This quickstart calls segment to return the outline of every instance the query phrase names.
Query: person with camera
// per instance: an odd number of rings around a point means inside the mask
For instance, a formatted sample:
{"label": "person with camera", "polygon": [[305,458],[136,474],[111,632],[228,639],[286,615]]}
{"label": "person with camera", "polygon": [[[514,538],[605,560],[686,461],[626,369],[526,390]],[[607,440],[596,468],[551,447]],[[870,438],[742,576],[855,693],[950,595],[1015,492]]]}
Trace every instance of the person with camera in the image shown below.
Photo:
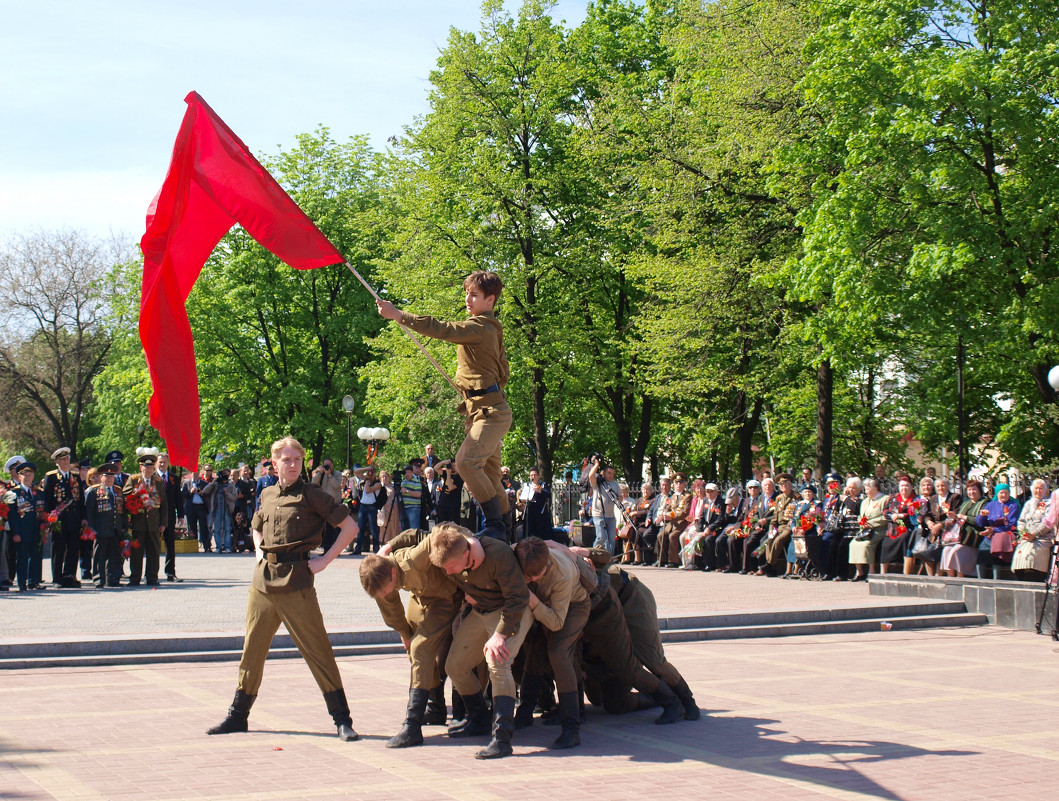
{"label": "person with camera", "polygon": [[[333,459],[326,458],[312,471],[310,483],[319,487],[337,502],[342,503],[342,489],[343,481],[341,476],[335,474]],[[325,526],[325,531],[322,546],[325,552],[333,545],[338,535],[338,528],[328,523]],[[363,525],[360,530],[363,532]]]}
{"label": "person with camera", "polygon": [[[591,517],[596,536],[593,547],[604,548],[613,555],[617,532],[617,511],[616,506],[620,501],[620,486],[615,479],[615,470],[613,465],[603,463],[602,455],[597,453],[591,456],[591,466],[589,472],[589,483],[592,491],[591,510]],[[602,481],[599,479],[602,472]]]}
{"label": "person with camera", "polygon": [[461,497],[464,484],[463,479],[459,474],[452,459],[445,459],[435,463],[435,470],[440,482],[437,493],[436,514],[438,523],[447,522],[460,523],[460,516]]}
{"label": "person with camera", "polygon": [[356,555],[362,554],[366,547],[366,536],[370,533],[372,552],[378,553],[380,546],[380,534],[378,520],[378,512],[386,500],[386,491],[381,481],[377,478],[374,465],[355,468],[353,472],[356,489],[359,491],[359,503],[357,511],[359,532],[353,552]]}
{"label": "person with camera", "polygon": [[214,541],[217,546],[218,553],[227,553],[232,552],[232,529],[238,493],[234,485],[230,480],[230,472],[226,469],[222,469],[218,473],[216,478],[202,491],[209,505],[209,518]]}

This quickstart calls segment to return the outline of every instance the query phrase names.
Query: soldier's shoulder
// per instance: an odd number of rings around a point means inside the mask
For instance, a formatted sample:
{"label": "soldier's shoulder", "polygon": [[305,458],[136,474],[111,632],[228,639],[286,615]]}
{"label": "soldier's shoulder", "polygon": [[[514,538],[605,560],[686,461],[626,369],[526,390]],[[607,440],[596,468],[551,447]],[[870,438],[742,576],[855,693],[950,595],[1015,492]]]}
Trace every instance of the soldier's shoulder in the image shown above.
{"label": "soldier's shoulder", "polygon": [[58,470],[56,469],[57,470],[52,470],[45,473],[45,478],[53,477],[57,477],[58,475]]}

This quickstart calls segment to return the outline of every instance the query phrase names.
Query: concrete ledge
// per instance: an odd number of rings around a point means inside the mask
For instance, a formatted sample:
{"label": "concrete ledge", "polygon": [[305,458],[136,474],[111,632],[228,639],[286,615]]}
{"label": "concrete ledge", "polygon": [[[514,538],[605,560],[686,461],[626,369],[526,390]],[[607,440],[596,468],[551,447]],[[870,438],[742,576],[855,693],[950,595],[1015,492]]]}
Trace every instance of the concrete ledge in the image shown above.
{"label": "concrete ledge", "polygon": [[[944,600],[964,603],[968,612],[984,614],[991,624],[1021,630],[1034,631],[1045,600],[1045,589],[1043,583],[970,578],[913,576],[898,574],[881,574],[868,577],[869,593],[874,596],[907,597]],[[1056,595],[1049,591],[1044,621],[1044,631],[1050,632],[1056,613]]]}

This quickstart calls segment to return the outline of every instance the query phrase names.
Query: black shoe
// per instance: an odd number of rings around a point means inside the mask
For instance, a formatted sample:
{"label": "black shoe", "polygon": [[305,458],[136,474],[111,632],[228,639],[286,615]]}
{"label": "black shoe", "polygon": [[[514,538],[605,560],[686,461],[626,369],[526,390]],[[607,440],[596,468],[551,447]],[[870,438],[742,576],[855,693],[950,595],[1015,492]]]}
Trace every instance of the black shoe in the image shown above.
{"label": "black shoe", "polygon": [[580,726],[580,692],[575,691],[558,694],[558,699],[561,712],[562,734],[549,746],[549,750],[563,750],[575,747],[580,744],[579,730]]}
{"label": "black shoe", "polygon": [[128,586],[132,587],[133,586],[140,586],[141,582],[140,580],[134,580],[130,579],[128,582]]}
{"label": "black shoe", "polygon": [[514,727],[513,721],[516,699],[511,696],[493,696],[494,716],[492,730],[492,738],[489,744],[474,755],[476,759],[493,759],[506,757],[513,753],[511,743]]}
{"label": "black shoe", "polygon": [[485,699],[479,691],[478,693],[462,696],[466,712],[466,718],[460,723],[449,728],[447,733],[449,737],[460,738],[489,735],[490,731],[490,715]]}
{"label": "black shoe", "polygon": [[323,694],[328,712],[332,717],[335,723],[339,739],[346,742],[356,741],[360,737],[352,727],[352,722],[344,689],[340,688]]}
{"label": "black shoe", "polygon": [[207,730],[207,735],[212,735],[243,732],[248,731],[248,718],[249,712],[257,696],[248,695],[237,689],[227,715],[220,724]]}
{"label": "black shoe", "polygon": [[445,725],[447,722],[447,709],[444,691],[444,683],[429,691],[429,696],[422,721],[423,725]]}
{"label": "black shoe", "polygon": [[674,723],[684,718],[684,708],[679,699],[665,683],[661,682],[653,695],[655,702],[663,708],[663,712],[654,722],[659,725],[665,725]]}
{"label": "black shoe", "polygon": [[701,714],[689,686],[682,677],[679,684],[671,688],[683,706],[684,712],[684,719],[691,721],[698,720]]}
{"label": "black shoe", "polygon": [[429,698],[429,691],[418,688],[410,688],[405,720],[400,731],[386,743],[386,748],[404,748],[423,744],[422,727],[425,711]]}
{"label": "black shoe", "polygon": [[170,582],[182,583],[183,579],[179,578],[175,575],[167,575],[167,581]]}

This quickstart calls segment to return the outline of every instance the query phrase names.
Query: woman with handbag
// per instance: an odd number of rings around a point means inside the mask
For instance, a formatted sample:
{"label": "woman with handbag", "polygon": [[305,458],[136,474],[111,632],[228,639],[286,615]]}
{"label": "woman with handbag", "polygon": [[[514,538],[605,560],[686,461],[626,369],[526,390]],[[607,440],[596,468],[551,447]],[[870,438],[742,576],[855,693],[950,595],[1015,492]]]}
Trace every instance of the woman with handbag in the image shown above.
{"label": "woman with handbag", "polygon": [[921,534],[913,544],[913,557],[918,561],[922,562],[929,576],[938,575],[940,561],[943,548],[942,535],[946,527],[950,525],[949,512],[959,510],[964,498],[958,493],[951,491],[949,480],[940,476],[934,482],[935,494],[930,498],[929,506],[922,519]]}
{"label": "woman with handbag", "polygon": [[974,573],[977,560],[978,546],[982,538],[982,533],[977,524],[978,515],[984,503],[981,483],[976,479],[968,479],[965,485],[966,498],[958,510],[949,509],[942,537],[943,548],[939,571],[950,577],[971,577]]}
{"label": "woman with handbag", "polygon": [[1044,579],[1049,568],[1052,545],[1054,541],[1057,513],[1059,509],[1059,491],[1052,493],[1051,498],[1047,498],[1048,484],[1044,479],[1036,479],[1031,486],[1031,494],[1024,506],[1020,515],[1017,529],[1020,539],[1017,543],[1012,560],[1011,569],[1019,580],[1039,581]]}
{"label": "woman with handbag", "polygon": [[979,511],[978,524],[983,530],[983,541],[979,546],[977,573],[979,578],[989,578],[989,572],[994,580],[998,579],[1001,568],[1010,565],[1016,542],[1016,531],[1021,508],[1019,502],[1011,497],[1009,483],[998,483],[995,488],[993,499],[985,503]]}
{"label": "woman with handbag", "polygon": [[856,567],[856,575],[851,581],[866,581],[880,543],[884,538],[888,523],[885,515],[889,496],[880,492],[877,481],[871,478],[863,479],[865,496],[861,503],[858,523],[859,532],[850,544],[849,551],[849,562]]}

